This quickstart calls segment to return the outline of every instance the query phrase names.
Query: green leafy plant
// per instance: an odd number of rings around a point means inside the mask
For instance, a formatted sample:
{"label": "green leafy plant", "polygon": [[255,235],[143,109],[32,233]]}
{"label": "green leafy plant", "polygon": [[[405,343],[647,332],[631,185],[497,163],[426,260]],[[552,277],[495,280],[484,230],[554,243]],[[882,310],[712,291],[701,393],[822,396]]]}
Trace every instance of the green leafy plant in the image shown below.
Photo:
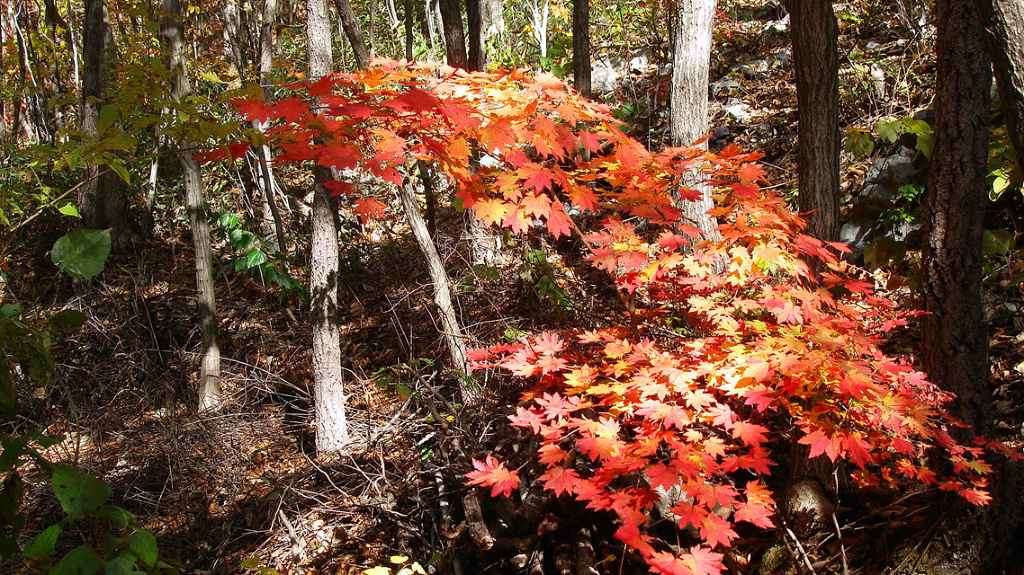
{"label": "green leafy plant", "polygon": [[237,214],[226,212],[220,215],[217,220],[221,229],[226,236],[235,254],[235,260],[234,267],[235,271],[246,271],[259,280],[268,282],[278,285],[285,291],[295,291],[305,300],[305,290],[301,283],[290,276],[286,270],[279,266],[277,262],[271,261],[265,241],[257,235],[244,228],[243,219]]}

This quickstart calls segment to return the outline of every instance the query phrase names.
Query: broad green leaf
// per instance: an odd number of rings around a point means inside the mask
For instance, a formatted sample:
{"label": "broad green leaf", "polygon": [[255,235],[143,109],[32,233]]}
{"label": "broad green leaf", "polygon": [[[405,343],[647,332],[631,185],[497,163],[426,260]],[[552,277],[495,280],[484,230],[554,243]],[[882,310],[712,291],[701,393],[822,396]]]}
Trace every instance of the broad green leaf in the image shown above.
{"label": "broad green leaf", "polygon": [[124,554],[107,561],[106,561],[103,567],[103,571],[104,575],[130,575],[143,574],[144,572],[139,570],[134,562],[129,558],[130,554]]}
{"label": "broad green leaf", "polygon": [[76,230],[58,239],[51,252],[51,258],[60,270],[64,271],[76,279],[83,279],[93,277],[101,272],[111,249],[111,230]]}
{"label": "broad green leaf", "polygon": [[[17,401],[17,395],[14,378],[6,361],[0,361],[0,413],[8,418],[13,418],[17,413],[18,404]],[[0,453],[0,458],[5,454]]]}
{"label": "broad green leaf", "polygon": [[874,137],[868,130],[852,129],[847,132],[844,145],[845,149],[853,154],[857,157],[867,157],[873,152],[875,144]]}
{"label": "broad green leaf", "polygon": [[20,305],[16,304],[4,304],[0,309],[0,314],[4,319],[8,319],[19,316],[24,312],[24,308]]}
{"label": "broad green leaf", "polygon": [[1014,238],[1012,233],[1006,229],[997,229],[995,230],[984,230],[982,241],[982,250],[984,254],[1001,256],[1006,254],[1014,245]]}
{"label": "broad green leaf", "polygon": [[58,211],[63,214],[68,216],[80,218],[81,217],[79,212],[74,204],[71,200],[66,200],[59,202],[56,206]]}
{"label": "broad green leaf", "polygon": [[70,551],[55,565],[49,571],[50,575],[93,575],[100,572],[103,568],[103,562],[93,548],[86,545],[82,545]]}
{"label": "broad green leaf", "polygon": [[130,548],[146,566],[154,566],[158,558],[158,551],[156,538],[150,531],[143,529],[137,529],[125,538]]}
{"label": "broad green leaf", "polygon": [[931,157],[934,146],[934,135],[930,133],[923,134],[918,134],[917,138],[916,147],[925,157],[930,159]]}
{"label": "broad green leaf", "polygon": [[41,558],[51,556],[55,554],[55,544],[61,532],[61,527],[58,523],[49,527],[30,541],[26,546],[23,552],[23,556],[31,558]]}
{"label": "broad green leaf", "polygon": [[886,139],[891,142],[895,142],[898,138],[899,134],[894,126],[895,122],[879,121],[875,126],[875,132],[881,137]]}
{"label": "broad green leaf", "polygon": [[126,540],[130,548],[146,566],[152,566],[156,563],[158,556],[158,552],[156,538],[150,531],[143,529],[137,529],[127,536]]}
{"label": "broad green leaf", "polygon": [[363,573],[365,575],[391,575],[391,571],[389,568],[382,566],[377,566],[364,570]]}
{"label": "broad green leaf", "polygon": [[52,483],[58,500],[64,510],[73,520],[94,512],[110,497],[110,487],[94,476],[87,474],[77,467],[62,465],[57,465],[53,474]]}
{"label": "broad green leaf", "polygon": [[28,434],[24,435],[4,436],[0,437],[0,446],[3,450],[0,453],[0,473],[12,471],[16,466],[20,465],[22,456],[28,451],[27,447],[31,438]]}
{"label": "broad green leaf", "polygon": [[74,333],[84,325],[89,318],[80,311],[72,309],[65,309],[49,318],[49,323],[55,327],[67,333]]}
{"label": "broad green leaf", "polygon": [[115,529],[124,529],[133,521],[134,515],[122,508],[111,505],[102,505],[96,510],[95,515],[102,518],[106,518]]}
{"label": "broad green leaf", "polygon": [[990,200],[994,201],[1010,186],[1010,179],[1007,170],[1003,169],[996,169],[988,175],[993,176],[992,186],[989,192],[989,196]]}
{"label": "broad green leaf", "polygon": [[257,267],[266,262],[267,260],[267,255],[262,251],[258,249],[254,249],[249,251],[246,257],[246,268],[252,268]]}
{"label": "broad green leaf", "polygon": [[100,109],[97,127],[97,132],[99,135],[103,135],[116,119],[120,113],[120,106],[117,104],[106,104]]}

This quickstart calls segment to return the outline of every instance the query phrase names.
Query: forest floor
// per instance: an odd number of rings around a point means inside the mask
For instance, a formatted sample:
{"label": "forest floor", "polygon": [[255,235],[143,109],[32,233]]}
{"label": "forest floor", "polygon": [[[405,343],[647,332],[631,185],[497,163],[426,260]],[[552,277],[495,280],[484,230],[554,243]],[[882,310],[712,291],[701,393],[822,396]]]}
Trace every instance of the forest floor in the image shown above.
{"label": "forest floor", "polygon": [[[354,450],[332,461],[312,455],[310,336],[307,306],[298,296],[233,269],[229,245],[221,243],[223,267],[217,281],[226,404],[211,415],[196,413],[195,378],[199,340],[191,242],[185,225],[162,231],[111,257],[104,275],[85,283],[55,277],[45,253],[65,224],[42,217],[25,236],[39,239],[10,256],[11,286],[23,304],[44,310],[79,309],[91,318],[82,331],[53,345],[58,371],[51,387],[25,391],[20,426],[66,437],[48,452],[54,460],[78,464],[112,484],[115,499],[158,537],[161,553],[191,573],[359,573],[401,554],[443,573],[571,573],[572,546],[586,536],[601,573],[646,573],[646,567],[622,551],[610,520],[563,498],[550,498],[535,490],[522,494],[535,507],[517,510],[463,487],[470,458],[492,453],[518,465],[527,461],[531,440],[506,423],[523,384],[496,373],[479,373],[487,395],[484,406],[460,409],[441,400],[458,381],[430,360],[445,356],[432,309],[429,280],[416,247],[397,218],[361,234],[351,229],[343,249],[342,341]],[[538,236],[508,244],[508,265],[491,268],[469,266],[462,215],[447,207],[439,212],[437,241],[455,283],[462,320],[477,346],[515,340],[537,330],[607,326],[621,310],[608,279],[588,269],[571,240],[548,246]],[[759,2],[737,3],[721,28],[711,78],[732,80],[713,100],[714,147],[733,142],[764,152],[770,180],[783,192],[794,188],[796,119],[787,37],[777,12]],[[910,116],[929,106],[930,43],[905,26],[864,25],[893,19],[839,3],[843,52],[844,128],[871,128],[878,119]],[[800,552],[817,573],[873,573],[901,563],[905,572],[928,572],[922,558],[935,537],[942,504],[933,492],[909,494],[858,493],[843,502],[837,514],[843,538],[825,537]],[[1020,286],[1007,281],[996,265],[985,288],[991,329],[992,382],[1002,438],[1020,437],[1024,417],[1024,303]],[[654,65],[626,75],[611,100],[633,103],[629,121],[641,141],[657,144],[667,131],[667,76]],[[773,564],[778,542],[771,532],[743,532],[725,561],[733,573],[793,573],[795,568]],[[60,518],[60,509],[43,480],[28,472],[26,533],[34,533]],[[851,205],[878,150],[874,158],[843,157],[843,188]],[[878,273],[894,296],[912,306],[912,265]],[[482,551],[465,510],[479,505],[485,522],[499,535],[490,550]],[[1010,207],[993,204],[993,222],[1019,226],[1023,214],[1018,197]],[[890,341],[891,350],[912,355],[916,345],[913,325]],[[870,72],[879,67],[887,74],[889,93],[876,92]],[[303,277],[304,246],[291,254],[291,273]],[[740,105],[744,120],[725,109]]]}

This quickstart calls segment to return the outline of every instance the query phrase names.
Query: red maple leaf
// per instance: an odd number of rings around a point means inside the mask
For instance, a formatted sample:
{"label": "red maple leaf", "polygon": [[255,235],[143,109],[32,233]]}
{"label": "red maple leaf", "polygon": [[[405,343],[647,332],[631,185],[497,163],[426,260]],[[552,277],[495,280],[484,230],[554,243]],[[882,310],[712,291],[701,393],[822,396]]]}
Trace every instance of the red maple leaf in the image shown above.
{"label": "red maple leaf", "polygon": [[549,469],[538,478],[545,482],[546,488],[554,492],[556,496],[564,494],[572,494],[580,481],[580,477],[574,469],[557,466],[547,468]]}
{"label": "red maple leaf", "polygon": [[466,477],[470,479],[469,484],[484,487],[492,487],[491,496],[503,495],[507,496],[511,494],[513,490],[517,489],[520,481],[517,470],[508,470],[503,462],[498,462],[493,456],[488,455],[483,462],[474,459],[470,460],[476,471],[467,473]]}

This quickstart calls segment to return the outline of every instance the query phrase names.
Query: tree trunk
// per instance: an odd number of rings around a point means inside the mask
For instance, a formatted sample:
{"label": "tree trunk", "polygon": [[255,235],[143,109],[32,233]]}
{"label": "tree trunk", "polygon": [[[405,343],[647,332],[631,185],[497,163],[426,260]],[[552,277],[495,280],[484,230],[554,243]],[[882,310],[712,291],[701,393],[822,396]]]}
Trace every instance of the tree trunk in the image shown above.
{"label": "tree trunk", "polygon": [[[956,395],[949,410],[970,428],[953,432],[965,441],[991,430],[993,413],[988,360],[988,334],[983,318],[982,295],[982,238],[986,197],[986,172],[988,145],[989,92],[992,78],[983,26],[973,0],[937,0],[935,8],[937,33],[936,50],[935,141],[928,178],[924,245],[922,249],[922,292],[926,314],[921,318],[922,363],[932,382]],[[992,488],[994,499],[986,508],[974,508],[961,503],[952,512],[944,538],[954,541],[940,564],[929,568],[930,572],[997,573],[1004,567],[1019,515],[1019,478],[1008,464],[997,469]]]}
{"label": "tree trunk", "polygon": [[[260,184],[262,191],[262,230],[264,238],[271,247],[281,252],[287,252],[288,248],[282,219],[277,201],[277,186],[270,163],[271,152],[268,146],[264,144],[256,148]],[[277,18],[278,6],[277,0],[265,0],[260,32],[260,49],[259,80],[264,90],[264,100],[269,103],[272,97],[270,86],[270,75],[272,71],[274,50],[273,33]],[[266,131],[267,123],[253,120],[254,127],[261,132]],[[270,239],[276,237],[276,242]]]}
{"label": "tree trunk", "polygon": [[[431,238],[427,227],[420,212],[418,200],[410,177],[398,190],[411,230],[426,260],[429,274],[434,288],[434,301],[438,308],[445,339],[449,352],[453,368],[465,374],[467,367],[465,341],[452,300],[448,276],[440,256]],[[463,386],[460,389],[462,403],[472,405],[480,400],[481,394],[479,389]]]}
{"label": "tree trunk", "polygon": [[[312,221],[310,265],[310,289],[313,330],[313,373],[315,390],[316,448],[318,454],[324,455],[343,451],[349,442],[346,411],[346,401],[342,376],[338,312],[339,261],[336,210],[329,191],[322,185],[333,178],[327,168],[318,166],[313,169],[315,182]],[[307,0],[307,43],[309,62],[309,80],[314,82],[332,72],[331,32],[326,0]]]}
{"label": "tree trunk", "polygon": [[589,33],[590,21],[589,0],[573,0],[573,20],[572,24],[573,44],[573,55],[574,85],[577,91],[585,98],[591,98],[591,74],[590,41]]}
{"label": "tree trunk", "polygon": [[790,14],[794,64],[796,75],[799,126],[798,163],[799,210],[805,214],[808,222],[807,234],[825,241],[836,241],[839,230],[839,159],[840,149],[838,69],[837,43],[838,39],[838,27],[830,0],[786,0],[785,4]]}
{"label": "tree trunk", "polygon": [[987,37],[990,55],[993,62],[1000,98],[1000,104],[1018,162],[1024,162],[1024,2],[1020,0],[976,0],[976,4],[988,33]]}
{"label": "tree trunk", "polygon": [[[674,46],[671,99],[670,132],[673,145],[693,145],[695,141],[705,137],[708,130],[708,89],[713,20],[716,8],[716,0],[681,0],[678,4],[677,22],[674,31]],[[700,192],[701,199],[694,201],[681,201],[679,206],[682,211],[683,223],[698,228],[710,239],[720,239],[716,220],[707,213],[713,206],[710,188],[703,175],[695,173],[684,179],[684,185]],[[700,145],[706,149],[706,142]]]}
{"label": "tree trunk", "polygon": [[485,33],[483,21],[483,6],[481,0],[467,0],[466,4],[468,31],[468,70],[475,71],[486,71],[487,56],[486,52]]}
{"label": "tree trunk", "polygon": [[411,62],[413,59],[414,29],[413,6],[412,0],[404,0],[404,14],[405,36],[405,59]]}
{"label": "tree trunk", "polygon": [[500,36],[505,33],[505,24],[503,14],[503,8],[501,0],[480,0],[482,9],[485,39]]}
{"label": "tree trunk", "polygon": [[[81,129],[88,139],[99,139],[98,124],[99,114],[105,94],[106,65],[104,61],[104,53],[108,50],[107,39],[109,24],[107,20],[104,0],[86,0],[84,6],[83,63],[80,107],[81,113]],[[114,246],[122,245],[127,227],[127,202],[116,175],[108,171],[104,172],[99,165],[92,165],[85,169],[85,182],[79,190],[79,209],[84,227],[92,229],[111,229]]]}
{"label": "tree trunk", "polygon": [[[222,400],[220,381],[220,353],[218,343],[218,329],[210,232],[204,205],[202,175],[192,155],[196,148],[194,142],[183,142],[176,155],[182,171],[187,207],[189,215],[195,251],[197,294],[202,342],[200,365],[199,406],[200,410],[215,408]],[[163,0],[163,10],[166,15],[163,22],[163,36],[170,50],[169,68],[174,72],[171,97],[178,103],[191,93],[187,77],[181,16],[181,8],[178,0]]]}
{"label": "tree trunk", "polygon": [[537,42],[541,58],[546,58],[548,46],[547,39],[547,28],[550,11],[549,0],[531,0],[531,22],[533,29],[533,34],[534,38]]}
{"label": "tree trunk", "polygon": [[468,61],[459,0],[438,0],[442,18],[442,23],[446,54],[446,60],[449,65],[455,68],[467,69]]}
{"label": "tree trunk", "polygon": [[[349,0],[334,0],[335,6],[340,16],[345,34],[353,51],[357,64],[358,68],[363,69],[367,67],[370,59],[370,54],[363,37],[358,20],[353,10]],[[329,73],[332,64],[325,73]]]}

